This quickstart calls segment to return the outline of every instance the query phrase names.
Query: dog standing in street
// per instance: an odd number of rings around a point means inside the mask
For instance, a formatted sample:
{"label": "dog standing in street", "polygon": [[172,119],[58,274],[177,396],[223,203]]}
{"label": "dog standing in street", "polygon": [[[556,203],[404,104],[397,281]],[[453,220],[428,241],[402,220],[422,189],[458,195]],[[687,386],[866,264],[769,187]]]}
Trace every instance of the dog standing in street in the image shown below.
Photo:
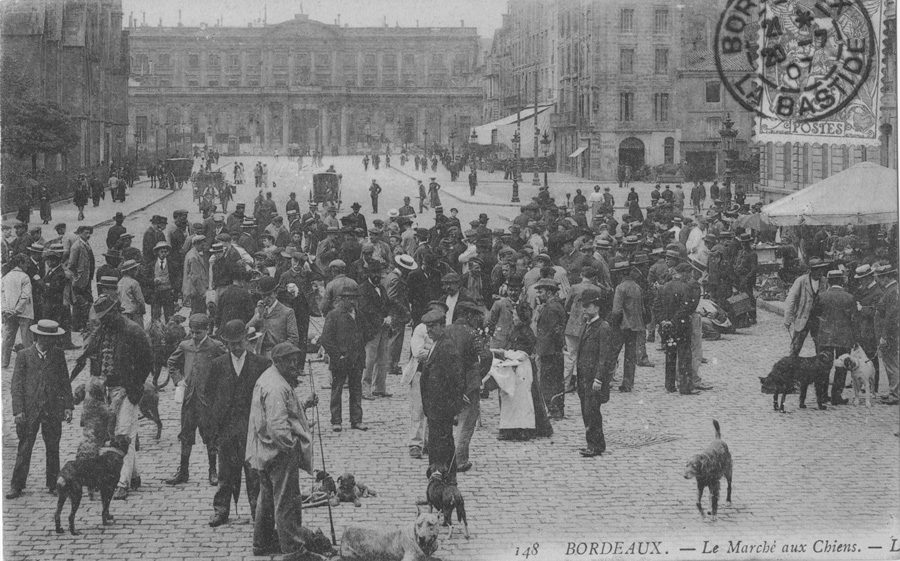
{"label": "dog standing in street", "polygon": [[715,431],[715,438],[705,451],[692,457],[688,462],[684,474],[685,479],[696,478],[698,491],[696,506],[701,513],[701,517],[706,518],[702,505],[702,498],[705,486],[710,488],[710,496],[712,521],[716,521],[721,478],[725,476],[727,483],[727,494],[726,505],[731,507],[732,477],[732,457],[727,446],[721,438],[720,426],[717,420],[713,420]]}
{"label": "dog standing in street", "polygon": [[835,359],[834,363],[836,367],[842,367],[847,369],[851,376],[852,380],[854,393],[853,402],[854,406],[859,405],[859,396],[861,388],[865,389],[865,398],[867,407],[871,407],[871,396],[873,393],[876,377],[876,372],[874,366],[871,361],[865,361],[855,358],[849,354],[844,354]]}
{"label": "dog standing in street", "polygon": [[[832,366],[832,361],[829,355],[823,352],[813,357],[786,357],[779,360],[774,364],[770,373],[766,378],[760,377],[762,393],[773,394],[773,402],[774,410],[784,413],[784,402],[786,394],[795,392],[798,385],[800,389],[799,408],[806,409],[805,401],[808,387],[811,383],[815,384],[818,409],[827,410],[826,406],[828,379]],[[778,398],[781,394],[780,407]]]}
{"label": "dog standing in street", "polygon": [[67,499],[71,500],[71,511],[69,517],[69,530],[72,535],[80,534],[75,528],[74,520],[81,501],[84,486],[100,490],[102,502],[102,521],[105,526],[114,520],[109,511],[110,504],[118,482],[124,459],[130,445],[129,437],[122,435],[112,437],[110,449],[106,449],[97,457],[73,460],[66,463],[62,469],[56,483],[57,499],[57,507],[54,517],[56,533],[64,533],[61,523],[61,511]]}
{"label": "dog standing in street", "polygon": [[429,466],[425,472],[429,480],[426,492],[427,503],[432,509],[436,509],[443,514],[443,525],[449,525],[448,540],[452,535],[454,527],[451,518],[453,510],[456,509],[458,521],[463,524],[465,538],[470,538],[467,524],[464,501],[463,497],[457,486],[446,481],[446,474],[448,470],[435,466]]}

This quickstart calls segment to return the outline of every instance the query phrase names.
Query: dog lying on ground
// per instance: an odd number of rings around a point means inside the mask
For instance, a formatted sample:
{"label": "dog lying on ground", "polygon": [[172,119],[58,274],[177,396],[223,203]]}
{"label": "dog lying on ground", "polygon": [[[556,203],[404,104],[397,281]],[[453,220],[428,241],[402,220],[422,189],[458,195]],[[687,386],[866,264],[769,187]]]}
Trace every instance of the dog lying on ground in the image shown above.
{"label": "dog lying on ground", "polygon": [[158,408],[159,404],[158,387],[153,384],[152,380],[147,380],[144,385],[144,390],[139,404],[139,408],[141,416],[154,422],[157,427],[156,437],[157,441],[161,437],[162,423]]}
{"label": "dog lying on ground", "polygon": [[726,505],[731,507],[732,477],[732,458],[728,447],[721,438],[719,423],[714,419],[715,438],[703,453],[695,455],[688,461],[684,474],[685,479],[696,478],[698,491],[696,506],[701,513],[701,517],[705,519],[705,514],[701,504],[704,488],[709,486],[710,496],[712,521],[716,521],[721,478],[725,476],[727,483],[727,492]]}
{"label": "dog lying on ground", "polygon": [[429,466],[426,471],[429,482],[426,491],[427,503],[431,509],[436,509],[442,513],[443,524],[449,526],[448,539],[452,537],[454,527],[451,519],[453,510],[456,509],[458,521],[463,524],[465,538],[470,538],[468,530],[463,496],[456,485],[447,481],[447,469],[439,466]]}
{"label": "dog lying on ground", "polygon": [[302,503],[304,508],[309,508],[323,506],[329,503],[333,506],[338,506],[340,501],[337,497],[337,487],[332,476],[326,472],[321,470],[315,470],[314,474],[316,482],[313,487],[312,492],[309,496],[304,497]]}
{"label": "dog lying on ground", "polygon": [[361,507],[360,498],[366,498],[370,496],[377,496],[376,492],[365,485],[361,483],[357,483],[354,476],[348,472],[337,478],[338,489],[336,495],[339,502],[353,502],[356,507]]}
{"label": "dog lying on ground", "polygon": [[341,539],[341,558],[346,559],[390,561],[423,561],[427,559],[438,560],[430,556],[438,549],[439,528],[442,523],[442,516],[438,514],[419,512],[415,522],[389,532],[373,528],[349,527],[345,530]]}
{"label": "dog lying on ground", "polygon": [[71,500],[71,511],[69,517],[69,530],[72,535],[80,534],[75,528],[74,520],[81,501],[84,486],[100,489],[102,504],[102,521],[105,526],[114,520],[108,510],[119,479],[124,457],[130,445],[130,439],[126,436],[118,435],[111,438],[111,449],[105,449],[98,457],[72,460],[66,463],[61,470],[56,484],[57,498],[57,507],[54,517],[56,533],[64,533],[60,518],[61,512],[67,498]]}
{"label": "dog lying on ground", "polygon": [[874,366],[871,361],[864,361],[853,357],[848,354],[843,354],[833,361],[835,366],[846,368],[851,376],[853,385],[854,392],[853,403],[855,407],[859,402],[859,396],[861,388],[865,388],[865,398],[867,407],[871,407],[871,396],[873,392],[875,384],[876,374]]}
{"label": "dog lying on ground", "polygon": [[[827,389],[828,378],[832,365],[832,361],[827,353],[820,353],[815,357],[785,357],[776,362],[768,376],[764,378],[760,377],[762,393],[773,394],[773,400],[774,410],[784,412],[784,402],[786,394],[795,392],[799,385],[800,390],[799,403],[801,409],[806,408],[805,404],[807,389],[810,384],[824,384]],[[818,408],[822,410],[828,409],[823,400],[826,396],[827,391],[822,391],[822,395],[816,394]],[[781,401],[779,406],[778,397],[781,393]]]}

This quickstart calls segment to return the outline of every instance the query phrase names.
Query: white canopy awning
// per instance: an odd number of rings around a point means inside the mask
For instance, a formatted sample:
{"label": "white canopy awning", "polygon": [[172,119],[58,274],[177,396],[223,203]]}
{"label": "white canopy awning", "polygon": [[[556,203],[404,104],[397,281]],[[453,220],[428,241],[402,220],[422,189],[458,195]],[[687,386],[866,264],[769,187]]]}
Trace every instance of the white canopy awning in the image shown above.
{"label": "white canopy awning", "polygon": [[772,223],[781,226],[806,225],[865,225],[898,222],[898,180],[897,171],[871,162],[862,162],[766,206],[760,211],[769,217]]}
{"label": "white canopy awning", "polygon": [[[533,158],[534,146],[533,138],[534,132],[534,126],[535,106],[524,108],[519,112],[486,124],[472,128],[477,135],[477,143],[481,145],[500,144],[512,148],[512,138],[516,130],[520,130],[521,140],[520,155],[525,158]],[[551,111],[553,104],[539,105],[537,107],[537,125],[540,130],[549,132],[549,123]],[[552,145],[548,147],[550,154],[554,151]],[[542,144],[538,150],[543,151]]]}
{"label": "white canopy awning", "polygon": [[578,156],[587,149],[587,146],[580,146],[579,148],[575,150],[572,154],[569,155],[569,158],[574,158]]}

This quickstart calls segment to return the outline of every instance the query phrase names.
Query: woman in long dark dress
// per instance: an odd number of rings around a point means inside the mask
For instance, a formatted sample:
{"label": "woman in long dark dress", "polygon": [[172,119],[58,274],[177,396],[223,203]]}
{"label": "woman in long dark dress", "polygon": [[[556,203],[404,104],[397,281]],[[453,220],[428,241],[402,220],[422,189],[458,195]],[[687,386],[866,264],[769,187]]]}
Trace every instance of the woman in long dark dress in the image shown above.
{"label": "woman in long dark dress", "polygon": [[45,186],[41,188],[39,198],[40,196],[40,217],[43,223],[44,224],[48,224],[52,219],[51,198],[51,194],[48,188]]}
{"label": "woman in long dark dress", "polygon": [[[552,437],[553,431],[544,403],[537,376],[533,375],[531,385],[531,390],[535,419],[535,429],[500,429],[498,440],[528,440],[534,437]],[[523,300],[516,306],[513,318],[513,331],[510,341],[508,350],[525,352],[532,356],[536,343],[536,337],[531,327],[532,313],[531,307]],[[532,358],[532,371],[537,374],[538,370]]]}

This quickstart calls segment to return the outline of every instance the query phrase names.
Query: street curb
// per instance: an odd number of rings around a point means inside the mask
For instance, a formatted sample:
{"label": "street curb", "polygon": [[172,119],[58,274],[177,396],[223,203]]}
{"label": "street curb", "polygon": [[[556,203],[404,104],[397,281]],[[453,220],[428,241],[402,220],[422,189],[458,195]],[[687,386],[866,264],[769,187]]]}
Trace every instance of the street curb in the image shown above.
{"label": "street curb", "polygon": [[[51,203],[51,209],[56,208],[64,204],[68,204],[72,202],[74,195],[61,199],[60,199]],[[0,220],[5,221],[15,218],[17,211],[11,211],[0,215]],[[150,182],[149,178],[144,180],[135,181],[134,186],[137,186],[141,184]],[[39,213],[39,204],[37,210]]]}
{"label": "street curb", "polygon": [[[474,204],[486,206],[502,207],[511,208],[516,208],[522,206],[522,203],[497,203],[480,201]],[[444,194],[458,201],[465,203],[473,204],[473,201],[462,198],[444,189]],[[418,181],[418,178],[414,177],[398,168],[392,168],[391,169],[396,171],[401,174],[406,176],[415,181]]]}
{"label": "street curb", "polygon": [[[143,206],[131,211],[124,215],[126,219],[127,218],[145,210],[151,206],[160,202],[175,194],[177,191],[171,191],[163,196]],[[108,219],[91,226],[92,228],[96,229],[113,223],[115,219]]]}
{"label": "street curb", "polygon": [[[783,303],[779,302],[777,303],[759,299],[757,301],[757,307],[779,316],[784,316]],[[782,306],[778,306],[777,304],[782,304]]]}

